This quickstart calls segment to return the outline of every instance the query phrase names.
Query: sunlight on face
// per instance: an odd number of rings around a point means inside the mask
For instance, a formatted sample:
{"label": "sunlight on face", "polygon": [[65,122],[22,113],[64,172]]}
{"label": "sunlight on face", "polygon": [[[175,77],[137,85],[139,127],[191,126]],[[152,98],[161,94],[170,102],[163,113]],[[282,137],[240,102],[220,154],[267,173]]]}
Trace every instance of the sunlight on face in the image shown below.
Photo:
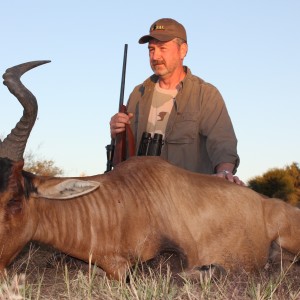
{"label": "sunlight on face", "polygon": [[186,53],[186,51],[182,48],[186,48],[186,44],[179,45],[176,41],[176,39],[166,42],[161,42],[155,39],[150,40],[148,45],[150,62],[151,67],[154,73],[159,76],[164,77],[171,75],[177,70],[182,67],[183,60]]}

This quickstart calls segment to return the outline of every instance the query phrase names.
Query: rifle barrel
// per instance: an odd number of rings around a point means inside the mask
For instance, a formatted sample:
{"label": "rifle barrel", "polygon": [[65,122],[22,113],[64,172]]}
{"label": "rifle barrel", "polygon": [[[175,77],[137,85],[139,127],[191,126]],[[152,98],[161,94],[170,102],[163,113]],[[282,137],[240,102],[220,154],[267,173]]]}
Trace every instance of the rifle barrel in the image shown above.
{"label": "rifle barrel", "polygon": [[121,112],[121,108],[124,102],[124,98],[125,84],[126,68],[127,60],[127,54],[128,44],[126,44],[125,43],[124,48],[123,64],[122,71],[121,86],[120,93],[119,108],[119,112]]}
{"label": "rifle barrel", "polygon": [[[120,92],[119,107],[119,112],[121,112],[124,100],[125,82],[126,71],[127,57],[128,44],[125,44],[124,47],[123,65],[122,69],[121,86]],[[112,137],[111,142],[112,143],[106,146],[107,158],[107,167],[105,173],[111,171],[113,166],[113,161],[115,146],[116,141]]]}

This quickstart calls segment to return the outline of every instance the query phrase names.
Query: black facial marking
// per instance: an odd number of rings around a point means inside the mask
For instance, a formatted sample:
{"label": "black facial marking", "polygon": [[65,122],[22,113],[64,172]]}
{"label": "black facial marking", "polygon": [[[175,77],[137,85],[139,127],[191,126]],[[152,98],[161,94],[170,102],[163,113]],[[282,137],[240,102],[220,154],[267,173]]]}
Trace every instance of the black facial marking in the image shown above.
{"label": "black facial marking", "polygon": [[12,161],[6,158],[0,158],[0,193],[4,192],[8,187],[9,178],[11,174],[12,168]]}

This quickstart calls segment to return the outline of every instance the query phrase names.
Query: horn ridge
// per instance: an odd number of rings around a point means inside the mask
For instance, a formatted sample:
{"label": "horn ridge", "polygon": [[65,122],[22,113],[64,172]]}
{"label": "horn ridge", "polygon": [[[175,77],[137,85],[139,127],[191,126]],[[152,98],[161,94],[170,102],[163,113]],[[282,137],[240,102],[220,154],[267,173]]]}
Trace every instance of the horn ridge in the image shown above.
{"label": "horn ridge", "polygon": [[40,61],[34,61],[21,64],[7,69],[3,75],[4,83],[12,94],[16,97],[24,109],[23,111],[23,115],[20,120],[15,127],[11,132],[1,143],[0,139],[0,157],[6,157],[14,161],[23,160],[23,156],[26,145],[28,138],[36,120],[38,109],[38,105],[35,96],[21,83],[20,77],[26,72],[36,67],[46,63],[51,62],[48,60],[44,60]]}

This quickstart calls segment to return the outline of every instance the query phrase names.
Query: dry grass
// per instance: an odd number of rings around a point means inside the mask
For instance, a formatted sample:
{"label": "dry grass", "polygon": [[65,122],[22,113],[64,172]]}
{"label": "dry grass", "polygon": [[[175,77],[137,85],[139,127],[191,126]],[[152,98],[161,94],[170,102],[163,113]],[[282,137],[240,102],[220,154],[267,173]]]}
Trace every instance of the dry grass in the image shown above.
{"label": "dry grass", "polygon": [[0,283],[0,299],[77,299],[101,299],[105,300],[116,299],[120,300],[131,299],[141,300],[148,299],[162,300],[173,299],[252,299],[281,299],[300,299],[300,266],[294,263],[284,266],[269,266],[257,274],[250,275],[245,273],[224,275],[217,279],[210,270],[196,276],[192,279],[188,279],[183,276],[173,276],[167,266],[161,265],[155,269],[147,269],[147,272],[142,272],[138,269],[132,271],[127,283],[108,280],[105,276],[101,275],[95,267],[72,260],[65,256],[55,257],[53,249],[35,244],[29,244],[25,249],[8,269],[6,277]]}

